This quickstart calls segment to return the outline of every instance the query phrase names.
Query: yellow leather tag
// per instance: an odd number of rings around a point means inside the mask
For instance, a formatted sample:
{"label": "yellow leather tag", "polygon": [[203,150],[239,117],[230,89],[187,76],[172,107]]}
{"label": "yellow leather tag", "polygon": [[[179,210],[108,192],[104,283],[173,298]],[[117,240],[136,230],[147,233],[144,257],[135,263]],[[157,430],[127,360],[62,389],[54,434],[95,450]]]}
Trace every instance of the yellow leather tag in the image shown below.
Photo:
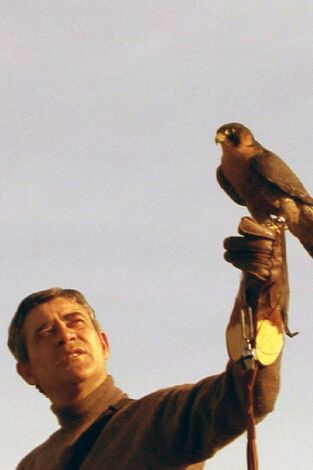
{"label": "yellow leather tag", "polygon": [[279,330],[277,326],[272,324],[270,320],[265,319],[257,321],[256,346],[256,352],[258,361],[263,365],[270,365],[275,361],[282,349],[284,341],[284,337],[283,333]]}
{"label": "yellow leather tag", "polygon": [[[256,359],[263,365],[270,365],[276,360],[282,349],[284,341],[284,335],[282,331],[268,319],[262,319],[257,322],[256,341]],[[226,330],[226,341],[228,354],[233,361],[239,361],[246,346],[246,341],[242,338],[241,326],[239,322],[228,326]]]}

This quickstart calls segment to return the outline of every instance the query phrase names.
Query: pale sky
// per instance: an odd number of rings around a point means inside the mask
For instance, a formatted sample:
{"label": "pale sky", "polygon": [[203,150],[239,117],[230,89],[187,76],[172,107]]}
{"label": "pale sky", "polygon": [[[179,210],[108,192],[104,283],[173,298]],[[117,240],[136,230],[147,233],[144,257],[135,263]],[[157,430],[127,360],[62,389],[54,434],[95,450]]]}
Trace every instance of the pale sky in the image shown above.
{"label": "pale sky", "polygon": [[[216,128],[228,121],[240,121],[252,129],[258,141],[280,155],[292,167],[312,195],[313,3],[308,1],[227,1],[148,0],[112,1],[2,1],[0,5],[1,119],[1,276],[0,280],[2,321],[1,336],[2,379],[0,385],[1,407],[1,469],[13,470],[21,458],[57,428],[47,400],[15,374],[15,364],[6,347],[7,328],[18,303],[28,293],[54,286],[78,288],[87,296],[110,339],[112,352],[109,369],[118,385],[135,398],[161,387],[190,382],[223,371],[227,360],[224,332],[239,283],[239,272],[223,261],[222,239],[235,234],[241,217],[248,212],[231,201],[219,187],[214,176],[221,154],[214,142]],[[301,332],[295,339],[286,339],[280,392],[275,411],[257,429],[260,470],[312,470],[313,365],[312,360],[312,260],[294,237],[288,236],[288,258],[291,288],[290,328]],[[206,469],[239,470],[245,468],[245,435],[207,461]]]}

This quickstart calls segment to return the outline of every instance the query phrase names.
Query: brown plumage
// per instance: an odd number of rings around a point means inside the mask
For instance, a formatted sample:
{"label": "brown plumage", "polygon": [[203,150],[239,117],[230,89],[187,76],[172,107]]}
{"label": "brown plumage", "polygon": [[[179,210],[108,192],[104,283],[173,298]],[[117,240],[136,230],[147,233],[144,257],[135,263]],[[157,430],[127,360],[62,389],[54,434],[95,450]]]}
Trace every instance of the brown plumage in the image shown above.
{"label": "brown plumage", "polygon": [[260,223],[264,223],[271,215],[283,217],[291,233],[297,237],[313,258],[313,199],[298,178],[283,160],[257,142],[249,129],[238,123],[229,123],[220,127],[216,133],[215,142],[221,144],[223,151],[221,163],[217,170],[217,180],[222,188],[236,203],[246,206],[254,218]]}

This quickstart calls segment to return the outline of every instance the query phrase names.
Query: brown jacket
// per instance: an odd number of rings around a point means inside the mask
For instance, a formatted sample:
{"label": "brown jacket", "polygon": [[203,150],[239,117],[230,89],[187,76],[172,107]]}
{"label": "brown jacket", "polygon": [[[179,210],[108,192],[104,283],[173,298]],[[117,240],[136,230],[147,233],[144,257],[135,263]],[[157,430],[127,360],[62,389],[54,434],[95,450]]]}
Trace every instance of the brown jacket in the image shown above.
{"label": "brown jacket", "polygon": [[[198,469],[202,468],[201,462],[213,456],[215,452],[227,444],[243,432],[247,426],[244,410],[245,399],[243,390],[244,372],[240,364],[229,362],[225,373],[204,379],[196,384],[177,386],[157,391],[140,399],[134,400],[124,406],[113,415],[104,427],[80,468],[82,470],[167,470]],[[52,410],[57,414],[61,427],[49,439],[26,456],[18,466],[18,470],[62,470],[72,452],[72,446],[79,437],[103,411],[126,396],[115,386],[112,378],[108,376],[104,383],[77,407]],[[260,419],[273,409],[279,386],[279,359],[273,365],[259,368],[255,386],[255,415]],[[199,462],[199,465],[189,466]]]}

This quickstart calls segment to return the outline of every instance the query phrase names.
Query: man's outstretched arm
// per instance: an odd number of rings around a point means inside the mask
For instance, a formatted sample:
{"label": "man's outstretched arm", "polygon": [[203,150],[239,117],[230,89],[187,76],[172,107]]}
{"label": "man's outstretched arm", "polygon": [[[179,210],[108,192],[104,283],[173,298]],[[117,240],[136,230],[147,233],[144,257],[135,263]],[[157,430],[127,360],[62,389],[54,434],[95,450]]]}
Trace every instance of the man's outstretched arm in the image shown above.
{"label": "man's outstretched arm", "polygon": [[[226,249],[225,259],[241,270],[243,274],[239,290],[227,329],[227,343],[230,359],[225,372],[216,376],[207,378],[194,385],[184,385],[152,394],[150,398],[152,408],[158,400],[152,419],[155,424],[154,442],[165,461],[174,464],[191,464],[208,458],[247,429],[247,384],[251,375],[244,362],[242,356],[247,345],[241,331],[243,308],[250,306],[255,319],[257,337],[260,332],[260,342],[255,345],[252,337],[252,349],[257,349],[260,355],[261,363],[256,359],[256,371],[254,390],[254,411],[257,422],[273,410],[279,390],[280,359],[284,326],[283,316],[288,291],[285,278],[286,266],[280,231],[275,228],[256,224],[252,219],[244,218],[241,222],[239,231],[241,236],[231,237],[225,240],[224,245]],[[245,334],[249,333],[247,323]]]}

